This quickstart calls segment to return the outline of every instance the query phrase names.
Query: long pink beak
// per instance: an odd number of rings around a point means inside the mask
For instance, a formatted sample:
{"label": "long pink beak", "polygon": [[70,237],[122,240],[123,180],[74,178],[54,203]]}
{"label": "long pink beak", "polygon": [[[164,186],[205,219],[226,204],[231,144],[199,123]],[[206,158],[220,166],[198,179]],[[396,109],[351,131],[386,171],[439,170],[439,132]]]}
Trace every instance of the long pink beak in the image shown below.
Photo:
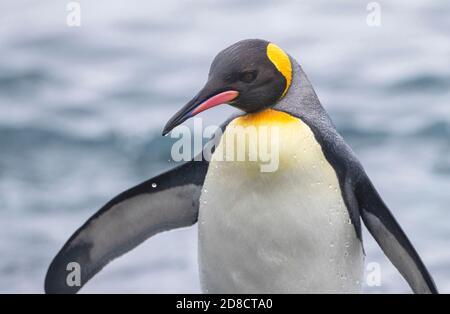
{"label": "long pink beak", "polygon": [[219,105],[230,102],[236,98],[239,94],[237,91],[229,90],[231,91],[226,91],[213,96],[205,101],[199,105],[191,112],[191,116],[197,115],[199,113],[206,110]]}
{"label": "long pink beak", "polygon": [[205,100],[206,96],[202,95],[208,95],[208,91],[204,89],[193,99],[188,103],[171,118],[165,126],[163,131],[163,135],[168,134],[171,130],[185,121],[201,112],[211,108],[222,104],[231,102],[239,96],[239,92],[233,90],[225,91],[210,97]]}

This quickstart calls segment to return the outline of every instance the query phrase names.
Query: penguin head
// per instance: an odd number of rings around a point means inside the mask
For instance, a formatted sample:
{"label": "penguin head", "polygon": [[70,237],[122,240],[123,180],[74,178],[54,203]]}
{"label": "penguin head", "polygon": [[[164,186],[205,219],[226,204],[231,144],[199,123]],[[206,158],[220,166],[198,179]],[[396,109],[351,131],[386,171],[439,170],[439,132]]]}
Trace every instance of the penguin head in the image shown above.
{"label": "penguin head", "polygon": [[292,77],[292,70],[290,58],[283,50],[274,44],[267,41],[256,39],[250,39],[237,42],[219,53],[212,62],[206,84],[194,98],[190,101],[169,120],[163,131],[163,135],[169,133],[173,128],[201,112],[210,108],[226,103],[248,113],[255,112],[274,106],[286,93],[290,86]]}

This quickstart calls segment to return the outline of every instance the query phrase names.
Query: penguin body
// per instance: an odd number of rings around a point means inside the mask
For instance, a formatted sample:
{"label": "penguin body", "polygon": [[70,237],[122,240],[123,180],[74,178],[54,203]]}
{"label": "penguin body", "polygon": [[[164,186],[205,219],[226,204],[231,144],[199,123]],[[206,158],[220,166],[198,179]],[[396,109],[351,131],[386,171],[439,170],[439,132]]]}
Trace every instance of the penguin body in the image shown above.
{"label": "penguin body", "polygon": [[[309,127],[299,119],[282,112],[269,109],[262,112],[251,114],[237,118],[229,124],[210,163],[200,199],[199,226],[199,251],[200,279],[204,293],[352,293],[360,291],[363,262],[362,245],[356,234],[343,199],[336,173],[323,154],[320,146]],[[236,129],[245,133],[245,127],[250,125],[261,132],[277,130],[268,135],[270,142],[278,141],[279,157],[278,168],[271,172],[261,172],[261,162],[249,160],[248,156],[255,152],[248,152],[244,161],[216,161],[216,154],[226,154],[226,139],[230,139],[227,132],[237,126],[244,126]],[[264,144],[239,143],[243,148],[256,149]],[[257,134],[256,139],[264,142],[266,134]]]}
{"label": "penguin body", "polygon": [[[46,293],[75,293],[111,260],[127,252],[148,238],[160,232],[191,225],[199,221],[199,263],[202,289],[208,293],[351,293],[360,291],[363,266],[363,250],[361,232],[361,220],[387,256],[406,280],[415,293],[438,293],[432,278],[415,249],[374,187],[357,157],[339,134],[321,104],[311,84],[297,61],[274,44],[263,40],[252,39],[239,42],[220,52],[212,62],[207,82],[201,91],[169,120],[163,131],[164,135],[180,124],[203,111],[226,102],[244,112],[224,123],[212,149],[206,148],[202,154],[179,166],[121,193],[106,204],[72,235],[51,263],[45,281]],[[71,263],[79,265],[82,274],[79,285],[69,285],[67,279]],[[269,161],[261,147],[270,148]],[[229,139],[235,136],[242,139],[239,143]],[[204,158],[213,150],[212,159]]]}

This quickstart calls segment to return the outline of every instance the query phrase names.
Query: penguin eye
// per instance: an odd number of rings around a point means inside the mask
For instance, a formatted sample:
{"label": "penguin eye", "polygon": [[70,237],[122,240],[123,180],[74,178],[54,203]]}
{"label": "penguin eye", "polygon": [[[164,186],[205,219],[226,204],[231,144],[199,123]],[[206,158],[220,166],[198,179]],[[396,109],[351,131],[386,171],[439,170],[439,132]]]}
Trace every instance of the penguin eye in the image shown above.
{"label": "penguin eye", "polygon": [[257,72],[255,71],[247,71],[239,74],[239,80],[246,83],[249,83],[255,80],[257,75]]}

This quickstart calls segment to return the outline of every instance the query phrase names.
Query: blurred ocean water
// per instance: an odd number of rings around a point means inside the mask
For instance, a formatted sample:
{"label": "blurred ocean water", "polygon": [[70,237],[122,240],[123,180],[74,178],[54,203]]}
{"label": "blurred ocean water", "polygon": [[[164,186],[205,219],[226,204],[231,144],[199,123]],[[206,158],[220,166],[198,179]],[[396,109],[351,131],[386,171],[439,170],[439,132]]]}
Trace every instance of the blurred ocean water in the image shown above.
{"label": "blurred ocean water", "polygon": [[[350,1],[341,4],[324,1],[173,1],[83,1],[81,5],[82,27],[66,27],[66,1],[47,1],[3,0],[0,4],[0,293],[43,292],[43,280],[50,261],[66,240],[84,221],[114,195],[170,167],[170,139],[161,137],[160,133],[167,119],[201,87],[206,77],[210,62],[217,52],[236,41],[246,38],[263,38],[279,44],[300,62],[315,87],[319,97],[340,131],[358,155],[379,191],[398,219],[428,266],[441,292],[450,292],[450,21],[450,3],[446,1],[381,1],[381,27],[368,27],[366,2]],[[197,261],[197,235],[194,227],[158,235],[108,266],[84,288],[83,292],[199,292]],[[381,263],[382,286],[365,288],[365,293],[409,292],[409,288],[369,235],[365,233],[366,262]],[[219,108],[202,115],[205,124],[221,122],[233,109]]]}

